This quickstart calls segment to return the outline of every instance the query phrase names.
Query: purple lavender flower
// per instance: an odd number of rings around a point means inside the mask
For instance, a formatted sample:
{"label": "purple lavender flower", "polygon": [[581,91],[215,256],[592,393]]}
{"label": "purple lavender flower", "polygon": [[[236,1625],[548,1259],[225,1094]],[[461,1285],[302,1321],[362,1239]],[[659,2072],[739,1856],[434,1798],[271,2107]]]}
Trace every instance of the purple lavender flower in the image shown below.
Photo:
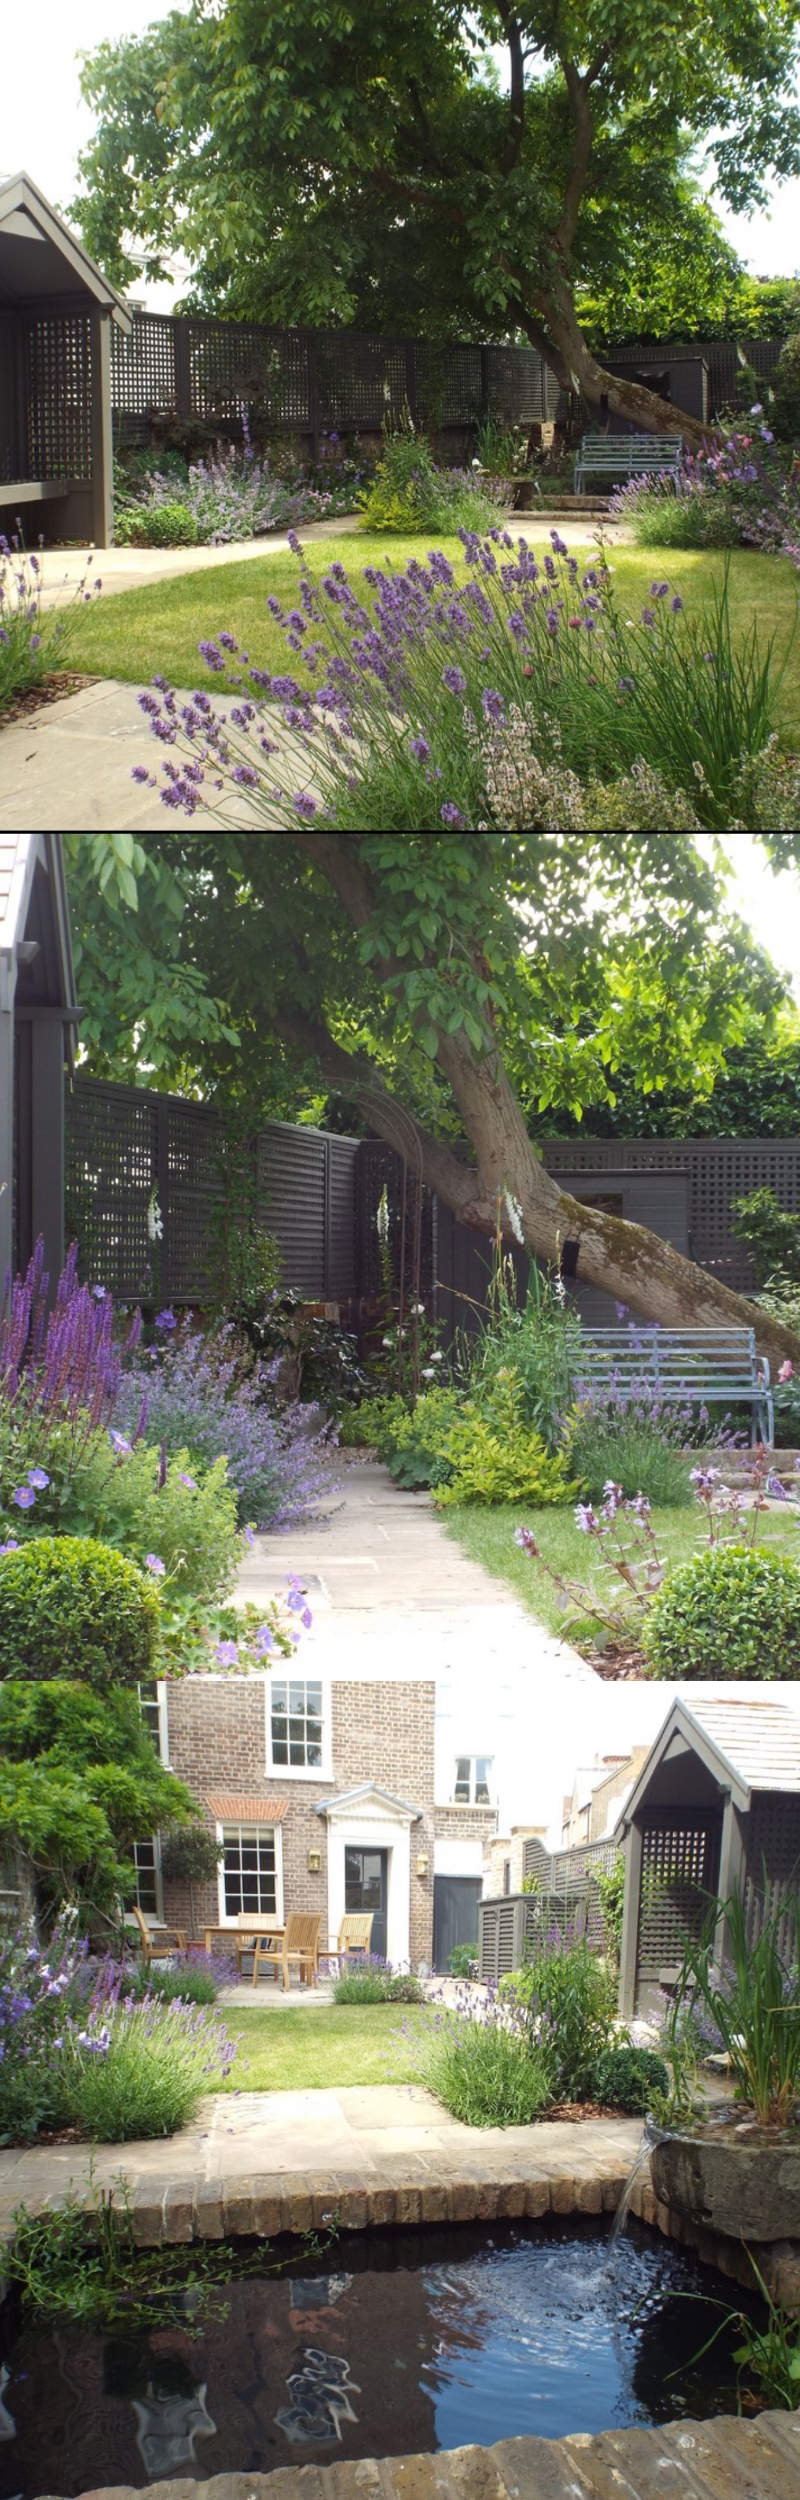
{"label": "purple lavender flower", "polygon": [[460,830],[466,830],[466,822],[453,802],[445,802],[440,809],[440,821],[449,828]]}
{"label": "purple lavender flower", "polygon": [[215,643],[208,641],[204,641],[199,644],[199,651],[209,668],[216,673],[224,673],[226,664],[223,654]]}
{"label": "purple lavender flower", "polygon": [[442,672],[442,683],[454,696],[463,697],[467,691],[467,681],[462,671],[454,665],[447,665]]}
{"label": "purple lavender flower", "polygon": [[496,721],[504,717],[505,707],[504,700],[498,691],[490,687],[484,687],[481,693],[481,707],[485,717],[491,721]]}
{"label": "purple lavender flower", "polygon": [[418,736],[411,739],[410,744],[410,751],[417,761],[426,763],[430,760],[431,750],[428,741],[422,736]]}

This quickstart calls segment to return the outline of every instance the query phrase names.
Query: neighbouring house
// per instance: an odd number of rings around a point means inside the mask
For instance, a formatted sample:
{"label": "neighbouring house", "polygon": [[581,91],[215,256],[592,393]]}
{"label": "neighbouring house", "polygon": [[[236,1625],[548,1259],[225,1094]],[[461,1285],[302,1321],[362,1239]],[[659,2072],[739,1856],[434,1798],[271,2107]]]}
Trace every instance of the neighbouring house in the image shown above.
{"label": "neighbouring house", "polygon": [[[433,1677],[386,1673],[385,1660],[371,1673],[325,1672],[309,1652],[282,1672],[242,1677],[209,1674],[161,1687],[150,1718],[163,1758],[191,1787],[223,1849],[217,1884],[193,1887],[197,1927],[235,1928],[241,1912],[280,1917],[289,1910],[320,1911],[324,1949],[334,1943],[344,1911],[373,1911],[372,1949],[397,1964],[445,1968],[455,1945],[476,1940],[485,1840],[496,1828],[492,1755],[466,1750],[449,1752],[437,1778],[437,1687]],[[162,1883],[157,1842],[147,1841],[136,1851],[139,1906],[180,1925],[191,1924],[189,1886]]]}
{"label": "neighbouring house", "polygon": [[[724,1698],[675,1699],[631,1789],[618,1822],[616,1838],[626,1857],[625,1905],[621,1951],[620,2010],[624,2017],[646,2010],[677,1978],[687,1939],[699,1937],[715,1900],[722,1904],[736,1891],[744,1895],[751,1936],[756,1937],[767,1905],[800,1875],[800,1711],[793,1687],[791,1701],[752,1690],[749,1694],[727,1691]],[[715,1947],[722,1960],[726,1952],[725,1921],[721,1917]]]}
{"label": "neighbouring house", "polygon": [[605,1756],[590,1766],[576,1770],[572,1793],[565,1797],[562,1842],[564,1849],[604,1838],[616,1825],[620,1808],[647,1754],[647,1744],[634,1745],[624,1754]]}
{"label": "neighbouring house", "polygon": [[508,1833],[496,1835],[488,1840],[484,1849],[484,1894],[489,1896],[502,1894],[506,1896],[519,1892],[526,1873],[525,1856],[526,1843],[533,1838],[545,1843],[548,1826],[543,1824],[515,1824]]}

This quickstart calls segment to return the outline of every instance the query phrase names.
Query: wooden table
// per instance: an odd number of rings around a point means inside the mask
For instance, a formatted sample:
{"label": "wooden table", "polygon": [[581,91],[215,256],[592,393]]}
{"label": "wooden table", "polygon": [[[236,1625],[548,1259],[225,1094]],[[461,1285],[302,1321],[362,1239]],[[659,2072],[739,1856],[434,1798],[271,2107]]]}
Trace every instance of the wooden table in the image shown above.
{"label": "wooden table", "polygon": [[252,1924],[241,1928],[206,1927],[204,1931],[205,1951],[212,1954],[216,1943],[224,1950],[233,1952],[236,1960],[238,1973],[241,1979],[243,1956],[252,1952],[256,1936],[266,1936],[280,1944],[284,1934],[284,1923],[254,1920]]}

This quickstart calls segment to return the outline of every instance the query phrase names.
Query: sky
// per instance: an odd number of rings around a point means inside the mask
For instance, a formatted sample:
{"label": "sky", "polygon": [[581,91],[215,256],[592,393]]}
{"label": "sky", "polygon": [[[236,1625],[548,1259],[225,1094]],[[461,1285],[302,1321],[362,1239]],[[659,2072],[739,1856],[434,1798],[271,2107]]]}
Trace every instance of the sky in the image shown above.
{"label": "sky", "polygon": [[733,871],[728,891],[729,902],[741,915],[780,971],[790,973],[794,998],[800,1006],[800,875],[795,868],[774,875],[757,840],[749,834],[724,836],[724,843]]}
{"label": "sky", "polygon": [[[37,0],[4,12],[3,61],[6,105],[2,171],[8,174],[25,169],[52,203],[65,208],[74,192],[77,152],[91,133],[91,118],[79,95],[77,52],[92,49],[101,41],[139,32],[149,23],[168,14],[175,0]],[[775,188],[770,212],[745,219],[720,210],[724,227],[746,266],[756,275],[793,275],[800,267],[800,178]],[[170,291],[143,287],[136,294],[152,309],[169,309]],[[23,156],[11,162],[9,151],[19,144]]]}

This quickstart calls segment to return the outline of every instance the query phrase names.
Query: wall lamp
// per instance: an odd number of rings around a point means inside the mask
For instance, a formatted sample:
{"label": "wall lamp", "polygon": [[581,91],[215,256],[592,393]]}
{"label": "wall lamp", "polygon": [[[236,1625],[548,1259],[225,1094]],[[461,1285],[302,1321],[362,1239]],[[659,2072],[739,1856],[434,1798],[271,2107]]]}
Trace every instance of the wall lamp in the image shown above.
{"label": "wall lamp", "polygon": [[309,1848],[307,1860],[308,1871],[314,1874],[319,1874],[321,1870],[321,1850],[317,1848]]}
{"label": "wall lamp", "polygon": [[416,1860],[416,1872],[418,1877],[423,1878],[428,1877],[430,1861],[428,1856],[423,1854],[418,1856]]}

